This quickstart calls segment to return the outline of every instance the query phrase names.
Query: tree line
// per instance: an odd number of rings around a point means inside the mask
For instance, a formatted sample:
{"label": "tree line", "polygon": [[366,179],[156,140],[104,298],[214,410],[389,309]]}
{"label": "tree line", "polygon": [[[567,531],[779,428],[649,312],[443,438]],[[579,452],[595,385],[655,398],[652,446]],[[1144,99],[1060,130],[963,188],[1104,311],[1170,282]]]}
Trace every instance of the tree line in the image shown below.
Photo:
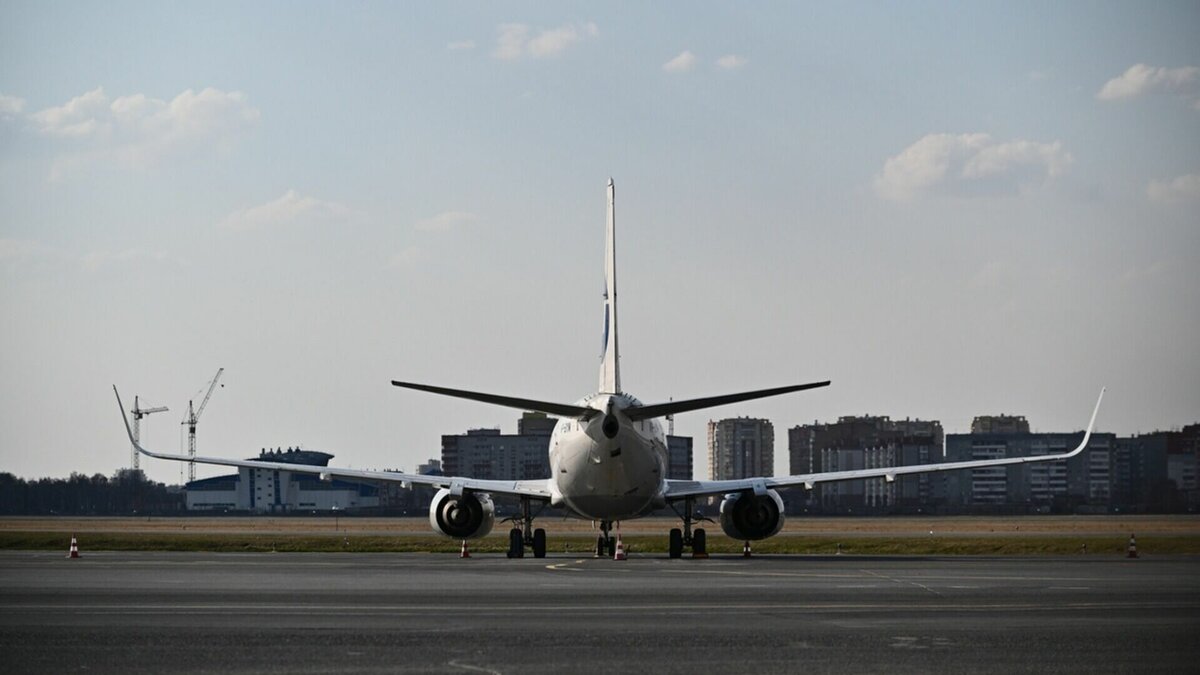
{"label": "tree line", "polygon": [[185,495],[178,487],[170,488],[163,484],[148,480],[141,471],[121,470],[110,478],[100,474],[89,476],[73,472],[69,478],[44,478],[28,481],[5,472],[0,474],[0,515],[165,515],[185,513]]}

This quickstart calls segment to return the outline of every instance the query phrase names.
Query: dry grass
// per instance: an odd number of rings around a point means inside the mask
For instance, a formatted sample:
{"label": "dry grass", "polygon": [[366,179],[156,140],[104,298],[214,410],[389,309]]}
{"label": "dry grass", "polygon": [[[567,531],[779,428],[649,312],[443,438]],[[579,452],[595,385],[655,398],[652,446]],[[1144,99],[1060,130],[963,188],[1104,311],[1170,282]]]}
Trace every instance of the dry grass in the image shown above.
{"label": "dry grass", "polygon": [[[1143,555],[1170,554],[1200,555],[1200,516],[1055,516],[1051,517],[842,518],[790,519],[782,535],[754,544],[755,553],[834,554],[839,550],[846,555],[1056,555],[1071,554],[1124,555],[1130,533],[1137,533],[1139,550]],[[433,534],[425,518],[298,518],[230,517],[226,518],[0,518],[0,549],[65,550],[72,534],[79,537],[82,550],[258,551],[457,552],[458,542]],[[550,551],[590,553],[596,532],[587,521],[549,519],[537,521],[550,532]],[[667,530],[678,525],[675,519],[651,518],[622,524],[623,539],[630,551],[665,553]],[[503,552],[507,546],[506,525],[499,525],[490,536],[472,543],[472,551]],[[741,543],[722,536],[718,525],[708,524],[710,550],[715,553],[741,553]]]}

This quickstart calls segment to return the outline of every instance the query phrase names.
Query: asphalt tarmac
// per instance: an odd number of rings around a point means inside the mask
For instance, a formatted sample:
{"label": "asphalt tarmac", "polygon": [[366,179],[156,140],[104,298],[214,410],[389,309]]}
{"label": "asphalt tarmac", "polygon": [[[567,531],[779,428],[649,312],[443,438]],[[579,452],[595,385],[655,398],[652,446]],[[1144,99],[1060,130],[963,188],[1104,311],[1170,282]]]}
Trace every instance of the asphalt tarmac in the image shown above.
{"label": "asphalt tarmac", "polygon": [[7,672],[385,672],[389,673],[746,672],[1195,672],[1200,662],[1200,560],[1192,558],[1105,558],[1094,556],[1040,558],[803,556],[715,557],[706,561],[634,555],[627,561],[570,557],[512,560],[493,554],[466,559],[436,554],[232,554],[87,552],[78,560],[65,559],[63,553],[0,552],[0,670]]}

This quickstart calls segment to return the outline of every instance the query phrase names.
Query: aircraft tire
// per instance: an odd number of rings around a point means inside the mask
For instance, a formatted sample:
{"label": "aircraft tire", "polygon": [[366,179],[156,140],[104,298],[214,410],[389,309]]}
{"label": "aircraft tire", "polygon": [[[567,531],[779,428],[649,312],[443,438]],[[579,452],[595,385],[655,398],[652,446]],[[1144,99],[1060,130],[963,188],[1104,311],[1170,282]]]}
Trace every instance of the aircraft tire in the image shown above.
{"label": "aircraft tire", "polygon": [[535,558],[545,558],[546,554],[546,534],[544,529],[539,528],[534,530],[532,544],[533,554]]}
{"label": "aircraft tire", "polygon": [[672,528],[669,534],[669,558],[676,559],[682,557],[683,547],[683,542],[682,531],[678,528]]}
{"label": "aircraft tire", "polygon": [[507,555],[508,558],[524,558],[524,547],[523,534],[521,530],[517,528],[513,528],[510,532],[510,538],[509,547]]}

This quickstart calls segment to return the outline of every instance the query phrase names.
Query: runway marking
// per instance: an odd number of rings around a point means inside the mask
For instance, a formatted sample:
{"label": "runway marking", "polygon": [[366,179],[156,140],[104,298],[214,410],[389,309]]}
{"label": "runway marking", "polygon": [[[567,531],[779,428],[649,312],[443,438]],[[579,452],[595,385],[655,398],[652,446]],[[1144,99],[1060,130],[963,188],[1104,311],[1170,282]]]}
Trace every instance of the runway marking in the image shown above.
{"label": "runway marking", "polygon": [[457,668],[474,672],[479,672],[488,673],[492,675],[503,675],[500,671],[494,670],[489,668],[460,663],[454,660],[447,662],[447,665]]}
{"label": "runway marking", "polygon": [[923,584],[908,580],[895,578],[869,570],[860,570],[864,573],[899,584],[908,584],[922,589],[941,598],[943,594]]}
{"label": "runway marking", "polygon": [[545,569],[553,571],[569,571],[580,572],[585,571],[581,568],[573,567],[568,567],[568,565],[577,564],[583,564],[586,560],[580,559],[572,562],[566,562],[547,565],[546,564]]}

